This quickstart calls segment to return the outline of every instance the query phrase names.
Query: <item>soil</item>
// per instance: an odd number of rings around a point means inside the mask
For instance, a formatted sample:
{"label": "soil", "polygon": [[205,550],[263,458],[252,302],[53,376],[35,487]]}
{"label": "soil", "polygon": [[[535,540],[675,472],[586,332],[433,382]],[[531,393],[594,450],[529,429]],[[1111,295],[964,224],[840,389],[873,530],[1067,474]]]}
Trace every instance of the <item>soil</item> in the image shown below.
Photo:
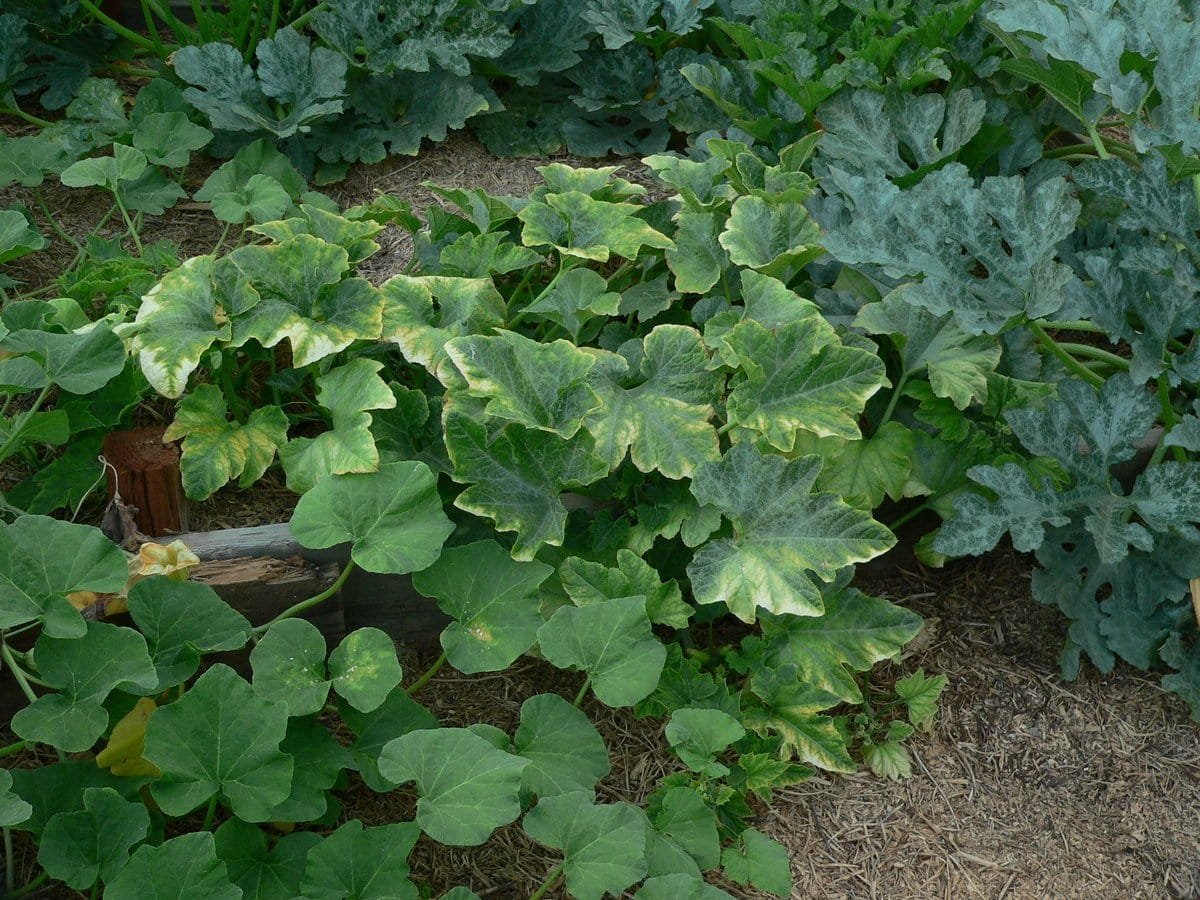
{"label": "soil", "polygon": [[[1089,669],[1077,683],[1062,682],[1056,665],[1065,625],[1057,613],[1030,600],[1028,560],[1008,550],[934,571],[909,561],[864,575],[861,586],[923,614],[928,626],[904,660],[876,671],[882,684],[919,667],[951,678],[933,731],[913,737],[914,777],[899,784],[867,775],[821,776],[778,794],[758,825],[790,850],[797,898],[1200,898],[1200,731],[1181,702],[1159,690],[1155,680],[1123,668],[1105,677]],[[420,154],[358,169],[330,193],[347,204],[387,191],[422,206],[436,199],[419,184],[424,180],[519,195],[537,183],[536,167],[547,160],[495,160],[469,138],[457,136]],[[530,842],[518,827],[508,827],[481,848],[445,848],[422,840],[412,856],[413,877],[439,891],[467,882],[484,897],[526,898],[557,863],[556,854]],[[443,673],[419,696],[447,725],[483,721],[511,730],[524,698],[551,689],[573,698],[579,677],[527,659],[503,674],[468,677]],[[614,768],[599,790],[603,800],[640,800],[663,774],[677,767],[662,738],[661,725],[589,702],[587,710],[606,736]],[[230,489],[193,510],[192,527],[201,530],[285,519],[293,500],[278,481],[267,480],[248,493]],[[219,232],[208,214],[186,207],[148,225],[147,239],[171,237],[187,254],[209,252]],[[414,798],[404,790],[376,796],[355,780],[343,797],[345,816],[373,824],[411,818]],[[104,210],[85,193],[45,186],[47,197],[73,233],[86,233]],[[382,279],[403,265],[410,251],[403,235],[389,231],[369,275]],[[21,275],[32,285],[46,284],[65,261],[45,252],[30,257]],[[18,884],[35,872],[32,848],[17,833]],[[30,897],[80,898],[64,888],[49,888]],[[736,897],[764,896],[723,884]],[[8,765],[33,765],[31,758],[12,757]],[[422,661],[409,656],[407,671],[419,671]],[[642,178],[637,162],[633,163],[627,177]]]}

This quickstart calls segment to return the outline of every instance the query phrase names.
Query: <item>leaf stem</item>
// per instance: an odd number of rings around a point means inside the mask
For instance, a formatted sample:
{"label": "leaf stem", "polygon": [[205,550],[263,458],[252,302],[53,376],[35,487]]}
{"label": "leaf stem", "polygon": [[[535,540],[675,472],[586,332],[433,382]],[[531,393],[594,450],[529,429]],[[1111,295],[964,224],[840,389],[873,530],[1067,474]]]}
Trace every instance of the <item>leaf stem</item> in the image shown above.
{"label": "leaf stem", "polygon": [[1102,159],[1106,160],[1111,158],[1103,139],[1100,135],[1096,125],[1092,123],[1088,123],[1087,127],[1089,136],[1098,156]]}
{"label": "leaf stem", "polygon": [[591,682],[590,675],[585,678],[572,704],[574,707],[579,708],[585,698],[590,687]]}
{"label": "leaf stem", "polygon": [[47,881],[49,877],[45,871],[41,871],[33,880],[19,888],[9,891],[7,895],[10,900],[14,900],[31,894]]}
{"label": "leaf stem", "polygon": [[289,23],[288,27],[291,27],[293,30],[298,31],[307,26],[312,17],[326,10],[329,4],[326,0],[307,12],[301,15]]}
{"label": "leaf stem", "polygon": [[1128,371],[1130,367],[1130,361],[1122,357],[1105,350],[1090,345],[1065,342],[1059,342],[1057,346],[1074,356],[1079,356],[1107,363],[1115,368],[1124,371]]}
{"label": "leaf stem", "polygon": [[434,662],[412,685],[404,690],[410,696],[414,695],[426,686],[429,682],[441,669],[448,660],[444,651]]}
{"label": "leaf stem", "polygon": [[25,673],[13,657],[12,650],[6,642],[0,642],[0,656],[13,675],[20,689],[29,702],[33,703],[37,700],[37,696],[30,685]]}
{"label": "leaf stem", "polygon": [[79,4],[96,20],[119,36],[140,48],[146,50],[155,55],[159,54],[158,49],[151,40],[128,28],[109,16],[90,0],[79,0]]}
{"label": "leaf stem", "polygon": [[1061,348],[1059,344],[1050,337],[1039,323],[1031,320],[1028,324],[1035,338],[1046,350],[1059,359],[1067,370],[1096,388],[1102,387],[1104,380],[1100,375],[1093,372]]}
{"label": "leaf stem", "polygon": [[218,802],[218,793],[214,793],[210,799],[200,828],[201,831],[210,831],[214,820]]}
{"label": "leaf stem", "polygon": [[42,390],[30,408],[14,418],[12,425],[8,428],[8,436],[0,447],[0,463],[10,457],[23,436],[24,427],[41,408],[53,387],[50,383]]}
{"label": "leaf stem", "polygon": [[0,749],[0,757],[5,757],[22,751],[26,749],[30,746],[28,741],[21,740]]}
{"label": "leaf stem", "polygon": [[144,255],[144,249],[139,236],[138,231],[118,191],[114,191],[113,195],[116,201],[117,206],[126,224],[128,233],[132,239],[138,252],[139,257]]}
{"label": "leaf stem", "polygon": [[26,112],[17,107],[0,107],[0,115],[9,115],[20,119],[30,124],[43,128],[52,126],[54,123]]}
{"label": "leaf stem", "polygon": [[293,617],[327,600],[339,592],[351,574],[357,567],[355,563],[351,558],[346,564],[336,579],[327,589],[284,610],[268,622],[253,628],[253,634],[257,636],[265,632],[274,624],[285,619]]}
{"label": "leaf stem", "polygon": [[901,527],[910,521],[931,508],[931,501],[925,501],[902,515],[893,522],[886,526],[894,533]]}
{"label": "leaf stem", "polygon": [[891,395],[888,405],[885,410],[881,419],[875,428],[875,434],[891,420],[908,379],[908,372],[904,372],[900,377]]}
{"label": "leaf stem", "polygon": [[[1160,404],[1164,430],[1164,434],[1158,447],[1166,447],[1166,436],[1180,420],[1173,407],[1170,396],[1170,385],[1165,371],[1157,379],[1157,394]],[[1187,461],[1187,456],[1184,448],[1177,446],[1171,447],[1175,460],[1182,463]]]}
{"label": "leaf stem", "polygon": [[1073,321],[1047,321],[1042,323],[1044,328],[1048,331],[1068,331],[1101,334],[1108,334],[1106,330],[1086,320],[1077,320]]}
{"label": "leaf stem", "polygon": [[32,192],[48,222],[53,231],[62,239],[69,243],[78,251],[82,251],[83,247],[79,242],[63,229],[61,225],[53,214],[46,202],[44,195],[40,187],[35,187]]}
{"label": "leaf stem", "polygon": [[529,900],[541,900],[554,886],[562,875],[564,864],[560,862],[548,875],[538,888],[530,895]]}
{"label": "leaf stem", "polygon": [[2,833],[4,852],[5,876],[4,874],[6,896],[12,897],[14,893],[15,879],[14,851],[11,831],[10,827],[3,827]]}
{"label": "leaf stem", "polygon": [[232,226],[232,223],[226,223],[219,236],[218,240],[211,253],[214,256],[218,254],[222,248],[229,232]]}

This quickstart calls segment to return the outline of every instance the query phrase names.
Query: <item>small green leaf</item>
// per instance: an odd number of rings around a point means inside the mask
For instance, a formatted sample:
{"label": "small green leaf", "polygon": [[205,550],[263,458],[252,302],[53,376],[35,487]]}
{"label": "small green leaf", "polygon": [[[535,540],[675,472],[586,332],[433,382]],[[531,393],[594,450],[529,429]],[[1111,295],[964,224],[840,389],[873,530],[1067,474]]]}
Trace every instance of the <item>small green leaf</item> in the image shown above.
{"label": "small green leaf", "polygon": [[144,900],[149,896],[162,900],[242,900],[243,890],[230,883],[225,865],[216,855],[214,838],[212,833],[202,831],[185,834],[166,841],[157,846],[143,845],[132,856],[127,864],[105,888],[104,900]]}
{"label": "small green leaf", "polygon": [[678,873],[667,875],[657,876],[646,881],[634,896],[636,900],[733,900],[732,895],[703,881],[699,876],[689,874]]}
{"label": "small green leaf", "polygon": [[532,838],[563,853],[567,887],[571,895],[582,900],[599,900],[608,893],[618,895],[645,876],[647,869],[645,857],[646,819],[639,809],[628,804],[596,805],[589,792],[571,792],[541,799],[525,818],[522,826]]}
{"label": "small green leaf", "polygon": [[126,353],[121,342],[106,324],[98,323],[86,331],[63,334],[37,330],[21,330],[12,332],[3,339],[3,348],[16,353],[29,354],[43,366],[51,382],[72,394],[89,394],[97,391],[122,372],[125,366]]}
{"label": "small green leaf", "polygon": [[361,900],[417,900],[420,894],[409,878],[410,871],[407,859],[421,832],[413,823],[395,823],[366,828],[356,819],[345,823],[309,851],[299,896],[307,900],[341,900],[346,897]]}
{"label": "small green leaf", "polygon": [[728,714],[714,709],[686,708],[673,711],[666,727],[666,736],[681,760],[692,770],[713,778],[719,778],[728,774],[730,769],[716,761],[716,757],[730,745],[745,736],[745,730],[739,722]]}
{"label": "small green leaf", "polygon": [[617,314],[621,300],[621,295],[610,291],[603,276],[591,269],[581,267],[570,270],[556,279],[550,286],[531,303],[522,310],[522,314],[533,313],[560,326],[570,334],[572,341],[578,341],[583,326],[596,317],[613,316]]}
{"label": "small green leaf", "polygon": [[673,580],[663,583],[654,569],[633,551],[619,549],[616,556],[617,567],[610,567],[576,557],[569,558],[560,566],[559,577],[566,592],[577,607],[602,602],[615,598],[642,595],[646,596],[646,609],[651,622],[677,628],[686,628],[693,611],[691,606],[683,601],[679,585]]}
{"label": "small green leaf", "polygon": [[350,542],[352,559],[366,571],[395,574],[404,574],[426,568],[436,560],[453,526],[443,512],[434,476],[425,464],[417,462],[396,462],[383,465],[374,473],[331,476],[320,483],[301,498],[291,519],[291,531],[304,547],[318,550]]}
{"label": "small green leaf", "polygon": [[20,825],[30,819],[33,813],[33,807],[27,802],[11,791],[13,780],[11,772],[0,768],[0,827],[8,828],[14,826]]}
{"label": "small green leaf", "polygon": [[140,150],[121,144],[113,144],[113,156],[88,158],[74,163],[63,171],[59,177],[62,184],[69,187],[102,187],[112,191],[118,190],[122,182],[131,182],[139,178],[146,169],[148,164],[146,156]]}
{"label": "small green leaf", "polygon": [[755,674],[751,681],[752,690],[762,703],[745,711],[742,720],[747,727],[762,736],[777,734],[782,740],[782,751],[787,759],[793,754],[811,765],[830,771],[849,773],[856,771],[856,766],[849,754],[846,736],[842,734],[833,718],[821,713],[838,704],[838,698],[803,681],[794,665],[780,665],[769,670]]}
{"label": "small green leaf", "polygon": [[287,707],[289,716],[302,716],[317,713],[324,707],[331,682],[325,677],[326,642],[322,634],[314,625],[304,619],[292,618],[275,623],[267,630],[250,654],[255,693],[267,700],[282,703]]}
{"label": "small green leaf", "polygon": [[273,177],[261,173],[251,176],[245,184],[237,189],[213,194],[211,200],[213,215],[219,220],[230,224],[241,225],[247,220],[257,223],[278,219],[291,205],[292,199],[285,188]]}
{"label": "small green leaf", "polygon": [[108,723],[109,716],[102,703],[118,687],[132,691],[149,692],[157,685],[157,677],[143,636],[132,629],[89,620],[83,637],[66,639],[54,638],[43,632],[33,649],[41,679],[60,692],[42,695],[13,716],[11,726],[14,733],[27,740],[43,742],[69,752],[88,750],[101,735]]}
{"label": "small green leaf", "polygon": [[550,245],[567,255],[605,263],[612,255],[635,260],[642,247],[673,248],[673,242],[635,215],[642,208],[635,204],[597,200],[583,192],[572,190],[566,192],[546,195],[543,200],[530,202],[518,214],[524,225],[521,241],[528,247]]}
{"label": "small green leaf", "polygon": [[401,681],[403,674],[396,653],[395,642],[384,632],[371,626],[357,629],[345,636],[328,658],[329,673],[335,692],[355,708],[365,713],[373,711],[385,701],[388,695]]}
{"label": "small green leaf", "polygon": [[181,469],[185,491],[192,500],[204,500],[233,479],[237,479],[240,487],[247,488],[262,477],[287,439],[288,419],[278,406],[263,406],[254,410],[244,425],[228,419],[226,401],[219,387],[211,384],[201,384],[184,398],[177,409],[175,418],[164,434],[165,442],[183,439]]}
{"label": "small green leaf", "polygon": [[705,871],[716,868],[720,861],[720,839],[717,826],[717,816],[699,792],[693,788],[676,786],[652,796],[649,813],[655,830],[687,853],[692,858],[699,869]]}
{"label": "small green leaf", "polygon": [[880,743],[868,742],[863,745],[862,751],[864,761],[875,775],[895,781],[904,780],[912,775],[912,764],[910,755],[906,747],[898,741],[886,740]]}
{"label": "small green leaf", "polygon": [[38,860],[48,875],[80,891],[87,890],[99,881],[110,883],[126,863],[131,848],[146,837],[150,824],[149,815],[144,804],[126,800],[111,788],[89,788],[83,791],[83,810],[56,814],[47,823],[39,841]]}
{"label": "small green leaf", "polygon": [[381,776],[398,783],[417,781],[419,796],[416,820],[422,831],[438,842],[458,846],[473,846],[485,842],[494,829],[515,820],[522,812],[518,797],[522,771],[530,764],[529,760],[500,751],[484,739],[463,728],[413,731],[388,743],[381,752],[378,765]]}
{"label": "small green leaf", "polygon": [[282,836],[269,848],[266,833],[259,828],[234,817],[222,824],[214,833],[216,854],[227,868],[228,879],[242,889],[242,900],[294,900],[299,896],[309,851],[322,842],[322,838],[314,832],[296,832]]}
{"label": "small green leaf", "polygon": [[441,634],[441,643],[451,664],[466,674],[504,670],[535,643],[542,619],[539,613],[538,589],[554,569],[538,561],[515,562],[507,551],[493,541],[481,541],[467,545],[446,549],[434,565],[413,575],[413,586],[423,594],[436,599],[440,608],[454,619]]}
{"label": "small green leaf", "polygon": [[506,313],[505,301],[490,278],[463,278],[444,276],[412,277],[397,274],[379,288],[385,303],[382,330],[383,340],[397,344],[406,360],[424,367],[436,375],[447,358],[446,347],[451,339],[464,335],[486,333],[504,324]]}
{"label": "small green leaf", "polygon": [[927,730],[932,727],[932,723],[940,696],[948,684],[948,678],[944,674],[928,678],[922,668],[896,682],[896,693],[906,704],[909,720],[914,726]]}
{"label": "small green leaf", "polygon": [[539,797],[547,797],[577,791],[592,791],[596,783],[610,772],[609,757],[603,739],[586,715],[556,694],[539,694],[522,703],[520,724],[513,737],[513,752],[531,761],[522,773],[522,788]]}
{"label": "small green leaf", "polygon": [[729,266],[729,254],[719,240],[722,219],[717,214],[684,209],[679,215],[677,231],[674,238],[676,247],[666,252],[667,264],[675,276],[675,289],[683,293],[704,294],[717,284],[723,274]]}
{"label": "small green leaf", "polygon": [[0,210],[0,264],[11,262],[28,254],[45,248],[49,243],[41,234],[31,227],[29,221],[20,210]]}
{"label": "small green leaf", "polygon": [[132,133],[133,146],[144,153],[151,164],[176,169],[186,166],[190,159],[191,153],[206,146],[213,138],[212,132],[189,121],[184,112],[156,112],[143,117]]}
{"label": "small green leaf", "polygon": [[577,668],[587,672],[594,692],[601,701],[612,707],[631,706],[651,693],[656,686],[666,658],[666,650],[654,636],[646,612],[646,601],[644,595],[614,599],[581,607],[562,606],[538,632],[539,645],[546,659],[559,668]]}
{"label": "small green leaf", "polygon": [[162,691],[185,682],[198,670],[202,654],[242,649],[251,636],[251,624],[204,583],[179,581],[166,576],[153,576],[137,582],[129,592],[128,605],[130,614],[145,638],[159,680],[154,690]]}
{"label": "small green leaf", "polygon": [[396,738],[414,731],[438,728],[439,723],[435,717],[409,697],[403,689],[398,687],[389,694],[382,705],[369,713],[362,713],[347,705],[340,706],[341,716],[358,738],[351,748],[351,754],[363,780],[374,791],[384,793],[395,788],[398,784],[380,775],[378,761],[383,747]]}
{"label": "small green leaf", "polygon": [[821,243],[821,230],[802,203],[772,202],[758,196],[740,196],[733,204],[729,218],[719,238],[720,245],[729,252],[729,257],[735,264],[752,268],[770,275],[783,274],[789,269],[797,269],[824,253]]}
{"label": "small green leaf", "polygon": [[144,757],[158,767],[163,774],[150,790],[158,804],[168,815],[183,816],[217,794],[227,801],[235,814],[248,822],[267,821],[273,808],[288,796],[293,776],[293,760],[278,749],[287,729],[287,706],[264,700],[229,667],[219,663],[206,671],[180,699],[155,711],[147,726]]}
{"label": "small green leaf", "polygon": [[791,894],[792,881],[786,848],[760,832],[751,828],[744,831],[733,846],[727,847],[722,856],[722,863],[725,875],[738,884],[751,885],[780,897],[787,897]]}

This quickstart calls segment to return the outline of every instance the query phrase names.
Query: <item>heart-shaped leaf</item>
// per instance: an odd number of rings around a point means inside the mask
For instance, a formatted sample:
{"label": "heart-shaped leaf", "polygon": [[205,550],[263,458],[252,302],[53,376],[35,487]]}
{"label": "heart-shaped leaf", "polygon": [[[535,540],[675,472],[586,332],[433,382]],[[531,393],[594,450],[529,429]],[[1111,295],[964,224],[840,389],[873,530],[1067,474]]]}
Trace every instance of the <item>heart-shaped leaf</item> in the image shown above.
{"label": "heart-shaped leaf", "polygon": [[80,891],[87,890],[99,881],[111,882],[127,861],[130,848],[145,838],[150,826],[149,815],[143,803],[128,801],[111,788],[89,788],[83,791],[83,810],[56,814],[48,821],[39,841],[38,861],[49,875]]}
{"label": "heart-shaped leaf", "polygon": [[412,823],[397,823],[366,828],[356,819],[345,823],[309,851],[301,887],[301,896],[307,900],[332,900],[351,897],[366,900],[416,900],[420,895],[416,887],[409,879],[408,856],[420,835],[420,829]]}
{"label": "heart-shaped leaf", "polygon": [[397,658],[395,642],[384,631],[366,626],[347,634],[330,655],[328,660],[329,674],[335,692],[356,709],[368,713],[379,707],[402,679],[402,669]]}
{"label": "heart-shaped leaf", "polygon": [[240,888],[230,883],[225,865],[216,855],[214,837],[210,832],[200,831],[182,835],[155,846],[144,845],[135,852],[125,866],[105,888],[104,900],[143,900],[148,896],[176,900],[241,900],[243,894]]}
{"label": "heart-shaped leaf", "polygon": [[539,797],[546,797],[577,791],[593,791],[595,784],[610,772],[610,762],[604,741],[587,715],[556,694],[538,694],[522,703],[520,723],[513,738],[513,752],[531,761],[522,774],[522,788]]}

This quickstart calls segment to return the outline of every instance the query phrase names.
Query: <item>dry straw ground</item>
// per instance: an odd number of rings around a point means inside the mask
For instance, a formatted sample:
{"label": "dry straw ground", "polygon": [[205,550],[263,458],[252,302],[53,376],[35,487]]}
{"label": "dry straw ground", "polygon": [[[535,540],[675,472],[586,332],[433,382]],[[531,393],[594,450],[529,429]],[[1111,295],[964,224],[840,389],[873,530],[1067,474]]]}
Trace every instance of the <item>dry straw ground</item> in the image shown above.
{"label": "dry straw ground", "polygon": [[[1200,898],[1200,731],[1180,702],[1163,694],[1153,681],[1123,668],[1103,678],[1090,669],[1078,683],[1063,683],[1056,672],[1064,624],[1055,612],[1034,606],[1028,590],[1029,561],[1009,551],[956,564],[940,572],[912,566],[865,578],[862,586],[926,615],[930,625],[906,660],[878,672],[881,683],[919,666],[951,678],[934,731],[914,739],[915,775],[895,784],[869,776],[819,777],[778,795],[759,825],[790,849],[797,898],[997,898]],[[457,137],[418,156],[358,169],[331,193],[345,204],[387,191],[421,205],[434,201],[422,180],[518,195],[537,183],[537,159],[495,160],[467,138]],[[421,842],[413,855],[414,877],[439,890],[469,882],[483,897],[526,898],[557,860],[510,826],[482,848],[452,849]],[[573,697],[578,679],[529,660],[500,675],[467,677],[444,673],[420,696],[447,724],[486,721],[511,730],[524,698],[550,689]],[[676,763],[665,750],[660,725],[590,703],[588,710],[607,736],[614,770],[600,787],[603,800],[638,800]],[[198,514],[193,527],[223,527],[271,520],[287,514],[286,492],[268,487],[250,494],[230,493]],[[209,251],[219,231],[204,211],[183,208],[147,226],[147,238],[171,237],[190,254]],[[344,797],[345,815],[373,824],[412,816],[412,796],[403,791],[380,797],[354,784]],[[86,233],[102,210],[73,191],[47,190],[75,233]],[[402,236],[388,236],[370,275],[380,279],[401,266],[409,253]],[[25,277],[32,283],[45,283],[63,262],[51,253],[34,256]],[[24,877],[34,871],[30,846],[18,841],[18,861]],[[38,896],[49,898],[82,896],[50,888]],[[726,886],[737,897],[759,896]]]}

